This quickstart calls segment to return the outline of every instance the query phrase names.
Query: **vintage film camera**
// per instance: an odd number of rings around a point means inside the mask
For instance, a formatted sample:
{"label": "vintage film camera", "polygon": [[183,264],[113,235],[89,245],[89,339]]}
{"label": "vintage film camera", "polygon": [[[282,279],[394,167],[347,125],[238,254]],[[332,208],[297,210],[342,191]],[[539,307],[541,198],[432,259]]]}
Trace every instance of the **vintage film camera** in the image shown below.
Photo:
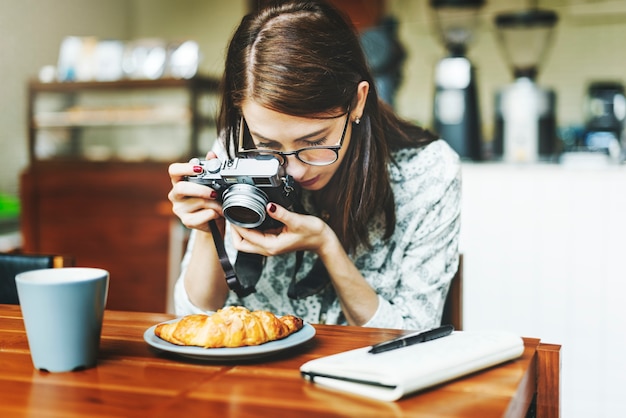
{"label": "vintage film camera", "polygon": [[296,183],[291,176],[285,174],[277,159],[273,157],[259,157],[253,158],[236,158],[222,162],[217,159],[206,160],[200,161],[199,165],[203,167],[203,172],[197,175],[188,177],[188,181],[208,186],[215,190],[222,202],[223,211],[225,218],[235,225],[251,229],[269,230],[283,225],[279,222],[266,215],[266,205],[270,202],[274,202],[292,211],[299,200],[299,190]]}

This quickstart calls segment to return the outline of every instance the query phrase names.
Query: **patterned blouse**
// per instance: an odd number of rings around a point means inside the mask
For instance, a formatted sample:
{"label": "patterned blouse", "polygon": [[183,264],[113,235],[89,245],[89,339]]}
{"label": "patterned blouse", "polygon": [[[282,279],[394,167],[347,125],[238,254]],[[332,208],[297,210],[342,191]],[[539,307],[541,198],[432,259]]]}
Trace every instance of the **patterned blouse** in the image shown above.
{"label": "patterned blouse", "polygon": [[[396,225],[393,235],[387,240],[383,240],[384,224],[381,217],[370,222],[369,235],[372,248],[359,247],[351,258],[365,279],[378,294],[379,304],[376,312],[364,326],[418,330],[439,326],[448,287],[458,267],[458,244],[460,229],[461,167],[458,155],[441,139],[422,148],[407,148],[393,153],[394,161],[389,168],[396,207]],[[332,290],[297,300],[287,297],[287,291],[295,270],[295,252],[267,258],[254,294],[239,299],[232,291],[225,305],[242,305],[252,310],[260,309],[270,311],[279,315],[294,314],[311,323],[347,324],[338,300]],[[195,235],[193,230],[181,267],[181,274],[175,286],[175,305],[177,315],[202,312],[189,301],[182,281],[188,264]],[[295,273],[296,279],[304,277],[311,268],[317,256],[305,251],[300,269]],[[236,255],[227,227],[225,246],[233,264]],[[304,209],[311,209],[311,196],[304,192],[302,197]]]}

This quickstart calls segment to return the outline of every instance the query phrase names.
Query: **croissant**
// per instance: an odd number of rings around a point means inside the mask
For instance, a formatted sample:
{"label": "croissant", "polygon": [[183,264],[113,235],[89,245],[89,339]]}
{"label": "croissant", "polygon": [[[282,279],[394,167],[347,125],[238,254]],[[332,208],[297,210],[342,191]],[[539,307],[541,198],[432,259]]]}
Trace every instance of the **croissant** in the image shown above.
{"label": "croissant", "polygon": [[244,307],[238,306],[231,306],[219,310],[211,315],[198,314],[188,315],[176,322],[160,324],[155,328],[155,334],[160,338],[175,345],[196,346],[207,348],[214,348],[252,346],[284,338],[297,331],[303,327],[303,320],[293,315],[278,317],[269,311],[251,311]]}

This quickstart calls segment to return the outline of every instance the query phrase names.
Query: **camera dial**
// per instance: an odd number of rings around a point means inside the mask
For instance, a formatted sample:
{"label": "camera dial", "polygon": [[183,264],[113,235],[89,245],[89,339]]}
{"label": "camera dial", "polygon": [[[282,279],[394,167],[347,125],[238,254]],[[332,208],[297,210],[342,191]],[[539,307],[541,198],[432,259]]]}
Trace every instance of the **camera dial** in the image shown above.
{"label": "camera dial", "polygon": [[203,167],[206,172],[210,173],[215,174],[219,172],[222,164],[219,159],[212,159],[204,162]]}

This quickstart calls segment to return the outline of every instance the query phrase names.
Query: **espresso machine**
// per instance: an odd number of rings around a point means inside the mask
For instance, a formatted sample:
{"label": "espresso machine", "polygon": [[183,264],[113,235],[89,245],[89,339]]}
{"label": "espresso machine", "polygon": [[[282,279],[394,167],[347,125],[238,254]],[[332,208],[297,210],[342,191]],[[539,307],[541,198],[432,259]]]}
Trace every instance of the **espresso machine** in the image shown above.
{"label": "espresso machine", "polygon": [[624,125],[626,118],[626,98],[624,85],[617,81],[597,81],[591,83],[588,87],[585,105],[586,120],[582,148],[587,151],[602,152],[616,159],[620,158],[622,150],[622,144]]}
{"label": "espresso machine", "polygon": [[434,13],[438,37],[447,50],[447,55],[437,63],[435,70],[435,90],[433,108],[433,129],[464,159],[481,160],[483,152],[480,115],[474,67],[466,56],[467,48],[472,40],[478,21],[478,11],[484,4],[485,0],[431,0],[430,4]]}
{"label": "espresso machine", "polygon": [[553,90],[540,87],[536,82],[539,69],[545,58],[551,42],[554,28],[558,19],[557,14],[549,10],[531,9],[515,12],[501,13],[495,16],[497,38],[506,59],[513,72],[514,82],[504,87],[496,94],[493,151],[494,157],[501,158],[507,162],[532,162],[551,159],[557,151],[556,118],[556,95]]}

